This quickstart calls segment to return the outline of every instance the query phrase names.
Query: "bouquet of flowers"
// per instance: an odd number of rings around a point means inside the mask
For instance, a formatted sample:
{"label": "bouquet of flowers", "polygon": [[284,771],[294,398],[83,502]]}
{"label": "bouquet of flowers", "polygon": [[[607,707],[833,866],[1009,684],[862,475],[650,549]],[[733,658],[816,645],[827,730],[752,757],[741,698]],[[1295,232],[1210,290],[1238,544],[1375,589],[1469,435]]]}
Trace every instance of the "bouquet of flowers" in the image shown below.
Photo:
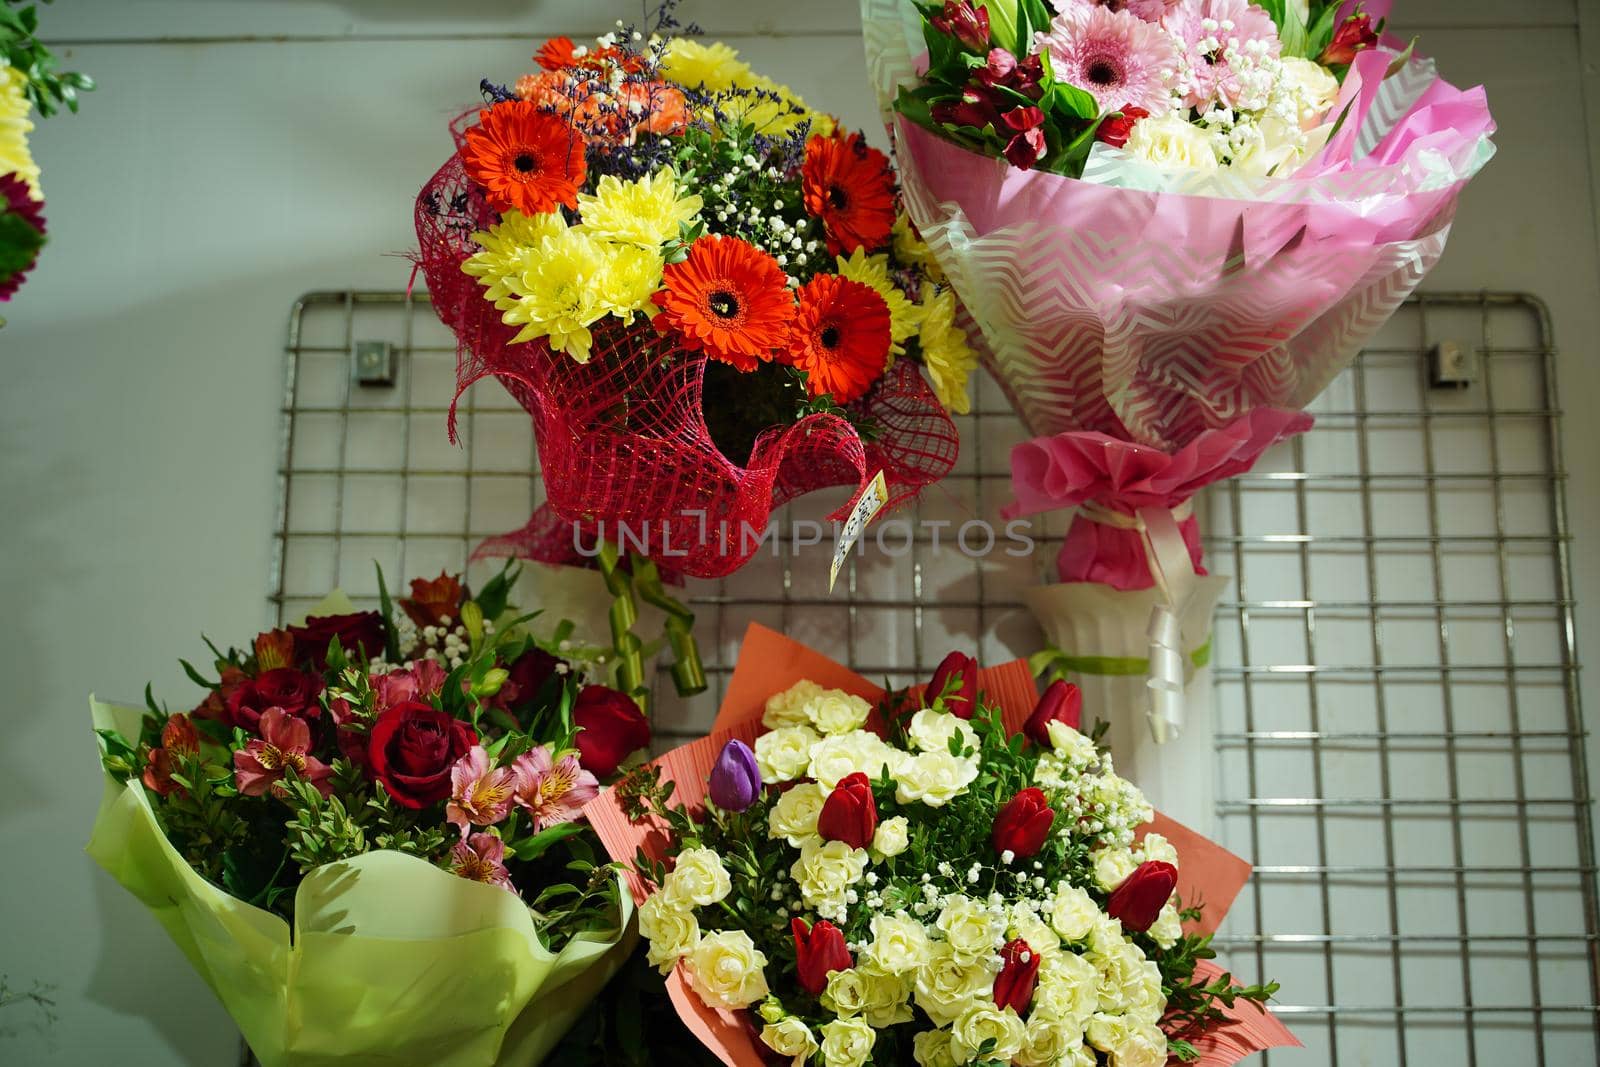
{"label": "bouquet of flowers", "polygon": [[28,135],[35,127],[29,116],[36,108],[43,117],[50,117],[61,105],[76,113],[79,93],[94,89],[94,81],[86,75],[74,72],[56,73],[55,58],[37,38],[37,7],[17,7],[18,0],[0,2],[0,302],[9,301],[35,264],[46,239],[40,171],[29,150]]}
{"label": "bouquet of flowers", "polygon": [[184,667],[209,693],[193,711],[168,713],[147,695],[148,709],[92,705],[108,784],[88,852],[152,910],[227,1007],[264,1067],[305,1064],[527,1064],[542,1058],[625,958],[633,906],[614,869],[595,853],[580,809],[629,756],[649,743],[651,729],[632,699],[585,677],[599,673],[597,652],[573,648],[560,629],[538,641],[506,598],[516,575],[508,567],[474,594],[453,575],[413,582],[397,613],[385,593],[381,611],[359,611],[333,595],[302,624],[260,634],[248,649],[213,650],[217,679]]}
{"label": "bouquet of flowers", "polygon": [[881,506],[906,499],[950,470],[958,444],[948,411],[966,411],[966,378],[977,361],[955,321],[955,297],[905,223],[888,157],[743,63],[731,48],[674,36],[670,2],[649,37],[625,26],[588,47],[557,37],[537,50],[538,70],[505,87],[483,82],[486,104],[453,124],[457,151],[423,189],[417,203],[418,258],[437,312],[459,337],[459,388],[488,375],[497,376],[533,417],[548,503],[523,530],[484,547],[548,562],[572,562],[579,534],[631,542],[639,554],[680,575],[714,578],[734,571],[759,548],[771,509],[798,494],[837,484],[867,488],[882,471]]}
{"label": "bouquet of flowers", "polygon": [[1043,0],[863,0],[870,64],[894,134],[909,215],[972,317],[985,361],[1034,438],[1012,451],[1014,515],[1078,507],[1049,585],[1028,596],[1054,650],[1046,655],[1057,671],[1087,681],[1111,718],[1113,746],[1139,774],[1208,813],[1210,797],[1184,769],[1209,763],[1206,715],[1188,716],[1202,730],[1169,760],[1152,745],[1183,734],[1185,685],[1208,655],[1210,615],[1224,580],[1205,576],[1191,499],[1206,484],[1247,470],[1267,447],[1312,425],[1302,409],[1348,362],[1440,258],[1463,184],[1492,156],[1492,123],[1482,89],[1460,90],[1441,80],[1433,63],[1381,32],[1388,3],[1317,0],[1059,0],[1053,12]]}
{"label": "bouquet of flowers", "polygon": [[1248,874],[1247,864],[1154,812],[1136,787],[1116,774],[1108,754],[1078,728],[1077,691],[1058,681],[1039,699],[1023,662],[984,672],[961,652],[949,655],[925,688],[886,694],[843,668],[769,630],[750,628],[714,734],[636,770],[585,809],[615,859],[632,856],[641,930],[687,1023],[729,1064],[760,1064],[762,1045],[792,1062],[838,1067],[915,1062],[923,1067],[987,1064],[1159,1067],[1171,1056],[1219,1065],[1294,1039],[1261,1008],[1277,985],[1241,986],[1211,963],[1210,933]]}

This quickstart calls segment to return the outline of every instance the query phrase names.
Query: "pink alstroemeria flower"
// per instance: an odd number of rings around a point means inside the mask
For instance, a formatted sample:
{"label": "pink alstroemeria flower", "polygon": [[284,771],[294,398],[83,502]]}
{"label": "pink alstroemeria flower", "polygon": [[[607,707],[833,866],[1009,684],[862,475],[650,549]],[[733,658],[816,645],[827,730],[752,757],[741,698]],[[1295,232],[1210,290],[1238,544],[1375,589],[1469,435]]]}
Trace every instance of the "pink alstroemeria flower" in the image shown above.
{"label": "pink alstroemeria flower", "polygon": [[260,797],[270,789],[278,796],[285,794],[281,783],[285,768],[292,768],[298,776],[307,779],[325,796],[332,792],[330,767],[309,754],[311,741],[309,728],[306,722],[274,706],[262,713],[259,722],[260,737],[251,740],[246,747],[234,752],[235,780],[241,794]]}
{"label": "pink alstroemeria flower", "polygon": [[509,813],[518,784],[516,771],[511,768],[491,769],[489,756],[483,746],[475,746],[451,766],[452,793],[446,808],[446,820],[459,828],[463,839],[467,838],[471,825],[488,826],[501,822]]}
{"label": "pink alstroemeria flower", "polygon": [[433,660],[424,658],[411,661],[406,668],[372,676],[370,680],[374,697],[374,714],[378,715],[399,704],[415,701],[424,701],[441,691],[446,677],[443,667]]}
{"label": "pink alstroemeria flower", "polygon": [[595,797],[600,790],[595,775],[583,769],[576,755],[568,755],[554,762],[547,746],[540,746],[516,758],[514,766],[518,778],[515,802],[530,814],[535,833],[555,824],[571,821],[578,817],[584,804]]}
{"label": "pink alstroemeria flower", "polygon": [[450,856],[450,872],[460,877],[501,887],[515,893],[508,871],[504,864],[505,847],[503,841],[495,835],[486,833],[476,833],[453,846]]}

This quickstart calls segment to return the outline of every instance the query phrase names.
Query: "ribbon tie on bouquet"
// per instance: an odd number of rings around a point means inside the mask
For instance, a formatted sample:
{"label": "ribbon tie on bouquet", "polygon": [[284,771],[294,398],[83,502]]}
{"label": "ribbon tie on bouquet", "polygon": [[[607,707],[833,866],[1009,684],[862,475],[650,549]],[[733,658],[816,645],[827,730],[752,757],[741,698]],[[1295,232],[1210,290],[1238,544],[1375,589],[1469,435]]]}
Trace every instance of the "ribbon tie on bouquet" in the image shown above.
{"label": "ribbon tie on bouquet", "polygon": [[1147,715],[1153,738],[1162,744],[1180,737],[1184,726],[1185,663],[1182,647],[1181,619],[1195,588],[1196,571],[1178,525],[1192,514],[1192,502],[1185,500],[1173,508],[1154,505],[1140,507],[1131,513],[1117,511],[1090,500],[1080,506],[1079,515],[1090,522],[1138,532],[1160,600],[1153,606],[1147,632],[1150,653],[1146,681],[1149,696]]}

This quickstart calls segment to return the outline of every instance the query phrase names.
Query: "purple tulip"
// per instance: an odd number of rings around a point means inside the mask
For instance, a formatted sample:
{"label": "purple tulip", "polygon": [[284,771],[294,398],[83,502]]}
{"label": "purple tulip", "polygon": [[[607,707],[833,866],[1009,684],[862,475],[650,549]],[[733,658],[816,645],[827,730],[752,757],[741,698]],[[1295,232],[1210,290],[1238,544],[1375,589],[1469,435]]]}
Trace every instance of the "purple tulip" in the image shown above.
{"label": "purple tulip", "polygon": [[753,804],[761,790],[762,780],[755,755],[749,746],[737,739],[731,739],[725,744],[709,775],[709,795],[713,802],[722,809],[741,813]]}

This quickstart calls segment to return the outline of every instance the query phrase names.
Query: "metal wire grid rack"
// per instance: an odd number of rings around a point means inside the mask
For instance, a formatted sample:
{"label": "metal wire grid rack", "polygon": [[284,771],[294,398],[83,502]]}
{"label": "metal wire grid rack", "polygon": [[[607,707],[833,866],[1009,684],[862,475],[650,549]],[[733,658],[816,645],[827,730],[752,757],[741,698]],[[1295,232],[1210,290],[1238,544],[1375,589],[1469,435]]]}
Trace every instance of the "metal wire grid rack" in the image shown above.
{"label": "metal wire grid rack", "polygon": [[[1600,1044],[1595,869],[1574,640],[1551,327],[1542,303],[1518,294],[1468,293],[1415,297],[1315,406],[1317,430],[1268,454],[1253,473],[1212,489],[1203,503],[1210,566],[1236,576],[1215,623],[1218,836],[1258,866],[1217,942],[1244,975],[1281,979],[1280,1005],[1307,1048],[1270,1055],[1271,1062],[1344,1064],[1575,1064],[1595,1061]],[[283,415],[280,527],[270,590],[281,619],[297,616],[333,587],[375,600],[374,559],[393,577],[462,568],[479,539],[520,526],[541,496],[528,418],[491,382],[462,398],[460,448],[445,442],[445,407],[453,390],[454,346],[420,293],[324,292],[306,295],[291,310]],[[657,736],[667,745],[707,727],[748,621],[763,621],[894,684],[920,677],[951,647],[976,647],[990,663],[1034,650],[1040,637],[1015,594],[1053,554],[1066,524],[1057,516],[1033,527],[1034,553],[963,537],[965,522],[994,516],[1007,491],[1007,451],[1023,434],[987,379],[960,425],[964,451],[955,471],[896,525],[860,546],[832,594],[825,588],[829,539],[796,522],[823,516],[836,501],[804,498],[779,515],[779,535],[735,576],[689,586],[712,691],[685,701],[658,685]],[[1459,342],[1466,362],[1449,373],[1475,381],[1457,390],[1430,389],[1429,354],[1441,340]],[[354,369],[357,348],[382,371],[388,350],[396,356],[390,385],[360,385]]]}

